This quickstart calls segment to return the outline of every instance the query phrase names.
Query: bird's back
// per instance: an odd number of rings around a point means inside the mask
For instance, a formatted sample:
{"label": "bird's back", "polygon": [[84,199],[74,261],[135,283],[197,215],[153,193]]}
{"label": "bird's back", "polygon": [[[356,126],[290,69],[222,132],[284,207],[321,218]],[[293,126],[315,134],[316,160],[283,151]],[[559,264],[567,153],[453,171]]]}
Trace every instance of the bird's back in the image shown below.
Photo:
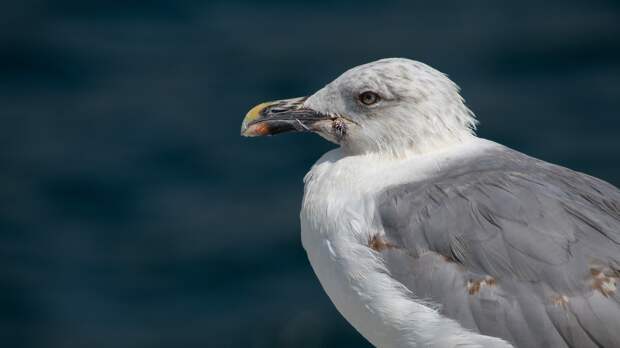
{"label": "bird's back", "polygon": [[593,177],[535,159],[499,145],[473,158],[452,162],[430,179],[386,187],[376,199],[376,226],[385,232],[383,243],[393,247],[377,251],[391,276],[409,289],[412,297],[425,299],[439,305],[439,311],[472,331],[504,339],[520,347],[620,347],[620,295],[616,286],[620,276],[620,192],[614,186]]}

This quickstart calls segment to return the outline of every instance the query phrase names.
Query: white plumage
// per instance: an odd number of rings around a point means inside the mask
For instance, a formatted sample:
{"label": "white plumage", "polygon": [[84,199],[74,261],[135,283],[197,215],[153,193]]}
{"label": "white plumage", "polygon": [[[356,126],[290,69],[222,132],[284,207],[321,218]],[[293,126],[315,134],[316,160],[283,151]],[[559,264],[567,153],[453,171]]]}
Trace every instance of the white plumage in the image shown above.
{"label": "white plumage", "polygon": [[405,59],[385,59],[351,69],[311,96],[267,103],[254,107],[242,122],[242,135],[250,136],[275,134],[293,130],[314,132],[341,146],[323,156],[307,174],[301,215],[302,242],[314,270],[326,292],[342,315],[370,342],[380,347],[620,347],[620,295],[616,287],[620,279],[620,190],[596,178],[532,158],[491,141],[474,136],[475,116],[465,105],[456,85],[441,73],[421,63]]}
{"label": "white plumage", "polygon": [[383,188],[407,182],[425,180],[450,161],[472,156],[485,148],[495,146],[492,142],[474,138],[464,144],[428,154],[410,155],[403,159],[375,154],[347,156],[339,149],[328,152],[315,164],[305,178],[304,198],[300,215],[302,242],[314,270],[327,294],[341,313],[365,338],[378,347],[469,347],[479,346],[507,347],[511,346],[495,338],[485,337],[466,330],[456,322],[443,316],[436,311],[438,304],[419,298],[408,289],[390,276],[389,270],[385,269],[380,253],[368,247],[371,238],[385,234],[374,226],[374,198]]}

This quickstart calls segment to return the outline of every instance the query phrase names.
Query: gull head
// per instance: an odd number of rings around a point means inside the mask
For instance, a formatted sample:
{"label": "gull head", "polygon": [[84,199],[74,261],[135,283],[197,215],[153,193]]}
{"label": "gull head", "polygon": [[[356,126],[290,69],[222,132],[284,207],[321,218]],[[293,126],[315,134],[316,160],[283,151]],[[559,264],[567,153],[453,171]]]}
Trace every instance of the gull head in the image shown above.
{"label": "gull head", "polygon": [[349,154],[368,154],[373,153],[400,156],[410,153],[426,153],[448,146],[460,143],[473,136],[476,123],[474,115],[465,105],[458,88],[446,75],[421,62],[400,58],[391,58],[376,61],[350,69],[311,96],[262,103],[249,110],[242,124],[241,134],[245,136],[257,136],[270,135],[292,131],[317,133],[326,139],[339,145]]}

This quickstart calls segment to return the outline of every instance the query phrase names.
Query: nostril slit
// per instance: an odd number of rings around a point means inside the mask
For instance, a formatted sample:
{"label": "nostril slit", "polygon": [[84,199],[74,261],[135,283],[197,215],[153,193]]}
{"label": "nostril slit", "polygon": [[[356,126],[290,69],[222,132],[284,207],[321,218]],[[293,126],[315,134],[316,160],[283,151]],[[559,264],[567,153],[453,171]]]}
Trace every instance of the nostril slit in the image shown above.
{"label": "nostril slit", "polygon": [[286,109],[280,108],[275,108],[268,110],[272,113],[280,113],[286,111]]}

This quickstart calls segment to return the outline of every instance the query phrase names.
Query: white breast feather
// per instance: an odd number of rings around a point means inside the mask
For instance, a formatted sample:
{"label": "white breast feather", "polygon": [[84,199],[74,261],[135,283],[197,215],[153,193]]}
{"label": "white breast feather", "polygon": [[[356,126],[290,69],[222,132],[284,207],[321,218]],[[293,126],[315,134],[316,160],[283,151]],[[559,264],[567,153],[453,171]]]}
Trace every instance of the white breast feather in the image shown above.
{"label": "white breast feather", "polygon": [[341,150],[333,150],[324,155],[313,167],[304,180],[306,184],[301,214],[302,242],[314,270],[327,294],[340,312],[361,334],[377,347],[511,347],[500,339],[480,335],[466,330],[456,322],[443,316],[436,311],[437,306],[417,298],[405,287],[390,276],[377,253],[367,246],[371,236],[384,233],[373,229],[373,194],[385,187],[399,183],[416,181],[432,176],[447,160],[473,154],[495,143],[475,138],[470,143],[459,146],[455,149],[425,155],[413,156],[405,160],[381,158],[376,155],[369,155],[342,157]]}

